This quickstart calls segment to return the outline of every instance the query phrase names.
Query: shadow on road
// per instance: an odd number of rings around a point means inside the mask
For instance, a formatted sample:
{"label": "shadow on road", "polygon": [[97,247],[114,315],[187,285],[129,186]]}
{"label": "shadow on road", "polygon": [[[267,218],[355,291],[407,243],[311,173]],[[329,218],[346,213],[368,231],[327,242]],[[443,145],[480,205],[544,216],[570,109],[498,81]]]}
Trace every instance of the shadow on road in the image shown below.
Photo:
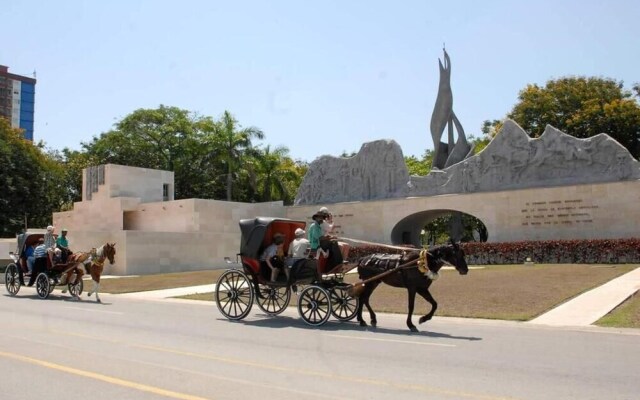
{"label": "shadow on road", "polygon": [[97,303],[94,298],[87,298],[85,293],[83,293],[84,297],[80,300],[74,298],[67,294],[53,294],[49,295],[46,299],[42,299],[37,296],[37,294],[30,294],[20,295],[19,292],[16,296],[12,296],[8,294],[2,295],[9,298],[13,297],[17,299],[25,299],[35,301],[54,301],[67,302],[77,304],[93,304],[101,306],[107,305],[111,305],[113,303],[100,302],[102,303]]}
{"label": "shadow on road", "polygon": [[300,318],[287,316],[277,316],[273,317],[265,314],[258,314],[258,316],[264,318],[235,321],[231,321],[225,318],[218,318],[219,321],[242,324],[247,326],[271,328],[275,329],[290,328],[309,330],[315,330],[329,332],[343,332],[347,331],[362,332],[373,332],[383,334],[388,334],[407,337],[441,338],[446,339],[474,341],[484,340],[480,337],[466,336],[460,336],[439,332],[429,331],[411,332],[407,329],[396,329],[375,327],[360,327],[357,322],[342,322],[331,320],[322,326],[316,327],[310,326],[304,323]]}

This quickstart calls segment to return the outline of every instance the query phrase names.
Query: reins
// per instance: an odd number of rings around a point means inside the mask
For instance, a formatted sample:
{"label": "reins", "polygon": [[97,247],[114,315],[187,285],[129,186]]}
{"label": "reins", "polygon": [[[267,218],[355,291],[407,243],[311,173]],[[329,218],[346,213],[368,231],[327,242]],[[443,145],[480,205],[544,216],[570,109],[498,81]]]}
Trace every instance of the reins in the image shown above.
{"label": "reins", "polygon": [[[386,244],[367,241],[356,239],[344,237],[338,237],[337,240],[341,240],[346,241],[362,244],[373,245],[387,248],[391,249],[407,251],[416,251],[421,250],[423,249],[391,245]],[[427,251],[428,254],[433,256],[434,255]]]}
{"label": "reins", "polygon": [[[425,249],[414,248],[399,246],[391,245],[380,243],[373,242],[350,238],[344,237],[337,237],[337,240],[340,240],[363,244],[378,246],[387,248],[391,249],[407,251],[420,251],[422,256],[422,252],[425,252],[425,258],[427,254],[433,257],[437,257],[434,254]],[[443,263],[453,267],[456,267],[449,262],[439,257],[438,257]]]}

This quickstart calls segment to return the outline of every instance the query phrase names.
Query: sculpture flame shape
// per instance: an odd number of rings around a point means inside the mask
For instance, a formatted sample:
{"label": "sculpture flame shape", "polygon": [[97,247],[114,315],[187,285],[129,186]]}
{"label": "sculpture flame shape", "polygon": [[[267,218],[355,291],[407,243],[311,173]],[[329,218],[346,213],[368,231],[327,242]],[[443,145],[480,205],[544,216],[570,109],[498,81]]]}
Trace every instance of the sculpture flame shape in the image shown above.
{"label": "sculpture flame shape", "polygon": [[[434,144],[434,155],[432,168],[437,169],[443,169],[459,162],[468,157],[472,154],[472,148],[467,141],[461,124],[453,111],[453,97],[450,83],[451,69],[451,62],[446,50],[443,49],[444,55],[444,64],[439,60],[440,79],[438,93],[431,120],[430,128],[432,137]],[[448,134],[448,143],[443,143],[442,137],[446,126]],[[458,139],[454,142],[454,127],[458,134]]]}

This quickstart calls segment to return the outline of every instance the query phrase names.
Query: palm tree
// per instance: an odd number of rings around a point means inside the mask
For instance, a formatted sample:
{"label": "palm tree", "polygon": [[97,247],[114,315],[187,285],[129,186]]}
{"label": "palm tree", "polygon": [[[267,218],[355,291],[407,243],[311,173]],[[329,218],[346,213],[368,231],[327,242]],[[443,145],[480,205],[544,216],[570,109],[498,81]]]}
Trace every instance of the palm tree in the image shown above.
{"label": "palm tree", "polygon": [[233,175],[245,152],[252,147],[251,138],[264,139],[264,133],[257,128],[251,127],[242,129],[235,118],[226,110],[223,114],[218,126],[218,135],[220,148],[221,152],[220,157],[226,166],[226,192],[227,201],[231,201],[233,180]]}
{"label": "palm tree", "polygon": [[288,156],[288,148],[281,146],[277,146],[272,150],[269,144],[263,149],[257,149],[253,154],[253,162],[247,165],[251,170],[251,184],[256,192],[261,193],[260,198],[261,201],[271,201],[275,199],[281,199],[288,203],[291,199],[288,187],[293,186],[288,183],[296,180],[298,185],[302,178],[298,172],[295,163]]}

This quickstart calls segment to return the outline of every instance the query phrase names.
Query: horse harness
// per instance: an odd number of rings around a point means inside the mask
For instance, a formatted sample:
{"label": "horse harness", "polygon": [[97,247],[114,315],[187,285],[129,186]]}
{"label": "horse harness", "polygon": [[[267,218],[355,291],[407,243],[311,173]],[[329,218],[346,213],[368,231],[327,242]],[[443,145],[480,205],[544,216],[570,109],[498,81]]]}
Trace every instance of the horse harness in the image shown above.
{"label": "horse harness", "polygon": [[97,249],[93,248],[92,248],[91,252],[92,258],[92,263],[97,266],[99,267],[103,267],[106,257],[104,253],[104,246],[102,246],[101,245],[99,253]]}
{"label": "horse harness", "polygon": [[[407,269],[412,268],[418,268],[419,272],[432,281],[436,280],[439,276],[439,274],[429,269],[429,259],[428,255],[432,255],[426,250],[424,249],[420,251],[419,257],[411,262],[401,265],[404,255],[405,254],[374,254],[364,262],[363,267],[372,267],[384,271],[397,270],[397,272],[402,272]],[[404,274],[402,274],[402,278],[404,279]]]}

